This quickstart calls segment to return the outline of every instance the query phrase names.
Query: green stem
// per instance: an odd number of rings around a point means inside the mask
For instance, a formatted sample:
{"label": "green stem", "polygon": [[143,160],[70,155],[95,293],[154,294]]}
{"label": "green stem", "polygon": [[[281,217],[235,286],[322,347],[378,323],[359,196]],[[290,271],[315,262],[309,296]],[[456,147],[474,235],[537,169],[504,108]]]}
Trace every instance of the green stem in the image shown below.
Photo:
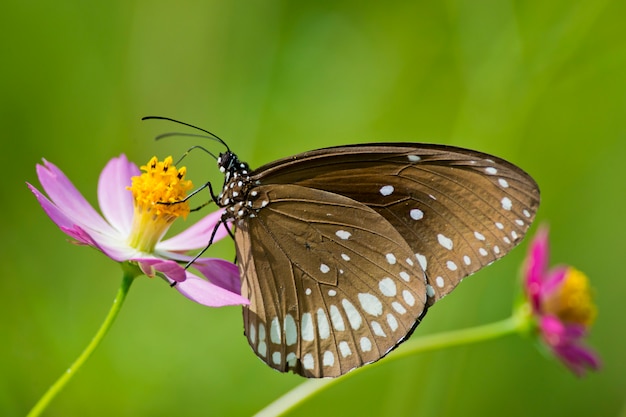
{"label": "green stem", "polygon": [[39,400],[26,417],[35,417],[40,415],[46,409],[49,404],[87,360],[98,346],[112,325],[119,312],[131,285],[136,275],[129,270],[125,270],[121,285],[113,302],[113,304],[104,321],[90,342],[79,356],[71,365],[46,392]]}
{"label": "green stem", "polygon": [[358,368],[339,378],[329,379],[311,379],[294,388],[256,414],[257,417],[281,416],[296,408],[311,397],[320,393],[337,384],[379,365],[388,363],[415,354],[438,349],[479,342],[515,333],[522,332],[528,327],[528,313],[526,308],[520,308],[509,318],[496,322],[471,328],[430,335],[408,341],[382,361],[364,367]]}

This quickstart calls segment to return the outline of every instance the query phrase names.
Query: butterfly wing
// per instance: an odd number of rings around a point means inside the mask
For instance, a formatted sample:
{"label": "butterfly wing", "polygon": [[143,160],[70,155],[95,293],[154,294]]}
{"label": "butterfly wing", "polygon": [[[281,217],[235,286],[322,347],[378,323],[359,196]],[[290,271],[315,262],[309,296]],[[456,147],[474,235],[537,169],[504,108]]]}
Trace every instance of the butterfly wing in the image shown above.
{"label": "butterfly wing", "polygon": [[426,311],[426,278],[411,249],[395,227],[374,210],[350,198],[326,191],[288,184],[254,187],[256,198],[252,203],[259,211],[238,223],[235,235],[242,278],[242,295],[250,299],[250,305],[244,308],[244,326],[249,343],[258,356],[272,367],[284,372],[290,370],[308,377],[334,377],[367,363],[380,359],[409,335]]}
{"label": "butterfly wing", "polygon": [[252,180],[264,185],[275,184],[295,184],[344,196],[368,206],[387,220],[406,241],[427,276],[430,291],[435,294],[428,302],[433,303],[450,292],[464,277],[503,256],[521,240],[533,220],[539,204],[539,189],[534,180],[520,168],[499,158],[478,152],[454,147],[426,144],[397,143],[347,146],[323,149],[305,153],[271,163],[255,171]]}

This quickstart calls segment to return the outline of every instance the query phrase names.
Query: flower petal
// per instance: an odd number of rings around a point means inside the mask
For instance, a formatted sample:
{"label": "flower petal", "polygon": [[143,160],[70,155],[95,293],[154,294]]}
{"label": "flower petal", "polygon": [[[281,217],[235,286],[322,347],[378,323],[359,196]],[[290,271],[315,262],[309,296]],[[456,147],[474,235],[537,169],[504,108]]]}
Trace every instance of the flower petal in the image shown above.
{"label": "flower petal", "polygon": [[537,232],[531,243],[526,261],[525,270],[525,287],[532,305],[534,311],[538,311],[540,302],[540,295],[544,280],[544,276],[547,270],[549,255],[548,230],[547,227],[541,227]]}
{"label": "flower petal", "polygon": [[44,166],[37,164],[36,168],[39,180],[44,190],[48,195],[51,201],[74,223],[83,227],[101,231],[103,233],[113,233],[112,228],[87,201],[64,174],[64,173],[53,164],[43,159]]}
{"label": "flower petal", "polygon": [[574,344],[567,344],[569,345],[560,346],[555,350],[563,363],[574,373],[578,376],[584,376],[585,372],[590,369],[592,370],[596,370],[600,368],[601,364],[597,354],[590,349],[580,345]]}
{"label": "flower petal", "polygon": [[582,338],[586,335],[586,329],[583,325],[569,324],[565,324],[554,316],[547,315],[542,317],[539,323],[542,335],[547,344],[558,358],[573,372],[578,376],[582,376],[587,369],[597,369],[601,366],[598,356],[590,349],[581,345]]}
{"label": "flower petal", "polygon": [[[157,250],[174,251],[186,251],[198,249],[206,247],[214,230],[220,219],[223,212],[221,210],[213,213],[206,216],[179,234],[161,242],[157,246]],[[220,225],[212,242],[216,242],[229,234],[224,225]]]}
{"label": "flower petal", "polygon": [[140,175],[140,170],[136,165],[128,161],[126,156],[123,154],[118,157],[111,159],[100,174],[98,185],[98,199],[100,207],[105,218],[108,222],[124,236],[128,236],[130,233],[134,211],[133,198],[131,191],[126,188],[132,184],[131,177]]}
{"label": "flower petal", "polygon": [[35,196],[43,209],[50,218],[58,227],[62,228],[62,230],[66,229],[70,229],[76,224],[68,216],[55,205],[44,195],[37,188],[33,186],[29,183],[26,183],[28,187]]}
{"label": "flower petal", "polygon": [[225,260],[217,258],[199,258],[193,263],[193,267],[199,271],[212,283],[237,294],[241,294],[241,282],[239,272],[239,268],[234,264]]}
{"label": "flower petal", "polygon": [[209,282],[187,271],[187,278],[185,281],[176,283],[174,287],[183,295],[191,300],[203,305],[211,307],[218,307],[232,305],[245,305],[250,304],[248,300],[238,294],[231,292]]}
{"label": "flower petal", "polygon": [[172,260],[167,260],[156,258],[135,258],[130,260],[138,263],[139,266],[144,274],[150,277],[154,277],[158,271],[167,277],[170,281],[180,283],[186,279],[186,270],[176,262]]}
{"label": "flower petal", "polygon": [[128,260],[136,251],[128,247],[112,236],[99,234],[97,231],[84,229],[75,223],[61,210],[32,185],[27,183],[30,190],[31,190],[46,213],[51,219],[64,233],[77,241],[81,244],[91,246],[101,251],[109,257],[117,261],[121,261]]}
{"label": "flower petal", "polygon": [[551,269],[544,277],[540,297],[544,299],[552,294],[561,287],[566,276],[569,267],[561,266]]}

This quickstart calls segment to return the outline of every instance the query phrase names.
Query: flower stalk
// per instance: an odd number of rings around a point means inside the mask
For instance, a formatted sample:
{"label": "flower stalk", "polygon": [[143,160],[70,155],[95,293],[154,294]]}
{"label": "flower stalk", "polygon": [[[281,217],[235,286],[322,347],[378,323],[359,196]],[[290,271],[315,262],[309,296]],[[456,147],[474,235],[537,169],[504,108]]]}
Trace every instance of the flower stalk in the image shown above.
{"label": "flower stalk", "polygon": [[376,366],[389,363],[406,357],[430,351],[481,342],[517,333],[526,333],[531,323],[531,314],[526,304],[515,311],[513,315],[506,319],[492,323],[475,327],[425,336],[411,340],[403,344],[395,351],[384,359],[364,367],[357,368],[339,378],[318,380],[314,379],[308,380],[285,394],[257,413],[255,417],[281,416],[286,414],[308,400],[335,385],[369,370]]}
{"label": "flower stalk", "polygon": [[27,415],[27,417],[37,417],[46,409],[51,402],[63,389],[71,379],[91,356],[112,326],[119,313],[133,281],[141,273],[136,268],[129,266],[124,269],[124,273],[121,285],[114,299],[112,306],[100,327],[90,342],[76,359],[62,375],[52,384]]}

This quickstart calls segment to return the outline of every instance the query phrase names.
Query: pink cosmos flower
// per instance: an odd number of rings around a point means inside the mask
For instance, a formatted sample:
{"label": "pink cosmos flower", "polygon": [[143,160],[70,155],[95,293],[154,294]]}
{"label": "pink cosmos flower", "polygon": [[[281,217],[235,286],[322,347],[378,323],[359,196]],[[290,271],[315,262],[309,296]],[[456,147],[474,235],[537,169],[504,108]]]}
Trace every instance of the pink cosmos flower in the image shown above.
{"label": "pink cosmos flower", "polygon": [[[220,259],[198,258],[193,265],[206,280],[180,266],[193,258],[183,254],[188,251],[204,248],[221,215],[219,211],[208,215],[178,235],[166,240],[161,240],[174,220],[189,213],[188,203],[166,205],[157,203],[181,201],[192,186],[191,182],[184,179],[186,168],[177,170],[170,156],[160,163],[155,156],[146,166],[142,166],[143,175],[138,167],[122,155],[109,161],[100,175],[98,186],[98,199],[102,216],[91,206],[59,168],[46,161],[36,167],[39,180],[48,198],[31,184],[27,184],[47,214],[60,229],[79,244],[94,247],[116,262],[129,262],[138,266],[144,274],[150,277],[159,276],[165,279],[187,298],[204,305],[214,307],[243,304],[248,304],[248,300],[240,295],[240,283],[238,269],[234,264]],[[219,240],[228,233],[222,225],[213,240]]]}
{"label": "pink cosmos flower", "polygon": [[582,376],[588,369],[597,370],[600,365],[599,357],[591,350],[583,345],[582,341],[595,318],[596,308],[591,299],[591,293],[587,277],[581,272],[569,266],[558,266],[548,271],[549,249],[547,228],[541,228],[532,241],[526,262],[525,275],[525,288],[531,307],[533,316],[536,318],[539,332],[544,342],[561,361],[578,376]]}

